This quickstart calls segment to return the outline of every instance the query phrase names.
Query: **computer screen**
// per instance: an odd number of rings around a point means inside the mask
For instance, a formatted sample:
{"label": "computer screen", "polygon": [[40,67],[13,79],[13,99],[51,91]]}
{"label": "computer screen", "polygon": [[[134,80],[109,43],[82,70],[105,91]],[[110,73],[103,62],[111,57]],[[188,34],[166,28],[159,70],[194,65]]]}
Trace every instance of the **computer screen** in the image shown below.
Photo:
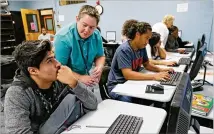
{"label": "computer screen", "polygon": [[176,88],[176,91],[171,103],[169,112],[169,116],[167,124],[167,132],[165,133],[187,134],[189,129],[191,116],[192,104],[192,88],[190,80],[189,75],[188,73],[183,73],[182,77],[179,83]]}
{"label": "computer screen", "polygon": [[197,43],[196,50],[196,56],[199,50],[202,46],[202,43],[200,39],[199,39]]}
{"label": "computer screen", "polygon": [[203,34],[201,40],[202,44],[204,45],[206,37],[205,34]]}
{"label": "computer screen", "polygon": [[182,35],[182,31],[180,29],[178,32],[178,35],[181,39]]}
{"label": "computer screen", "polygon": [[199,50],[194,61],[191,69],[189,74],[190,76],[190,80],[193,80],[197,75],[204,60],[204,58],[206,54],[207,50],[206,52],[206,45],[203,45]]}
{"label": "computer screen", "polygon": [[106,31],[106,40],[110,42],[116,42],[116,31]]}

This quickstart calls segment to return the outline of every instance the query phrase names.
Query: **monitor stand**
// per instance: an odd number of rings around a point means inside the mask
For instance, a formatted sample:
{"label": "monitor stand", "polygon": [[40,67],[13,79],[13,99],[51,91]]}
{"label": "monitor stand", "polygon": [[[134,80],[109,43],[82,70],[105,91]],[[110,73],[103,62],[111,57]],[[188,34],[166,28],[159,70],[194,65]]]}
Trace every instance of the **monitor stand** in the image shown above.
{"label": "monitor stand", "polygon": [[201,83],[193,82],[195,83],[191,83],[193,91],[193,92],[202,91],[203,91],[203,84]]}
{"label": "monitor stand", "polygon": [[213,86],[213,84],[205,80],[206,76],[206,74],[207,66],[208,62],[204,62],[202,66],[204,67],[204,74],[203,79],[195,80],[194,79],[194,83],[191,83],[193,90],[193,92],[198,91],[202,91],[203,89],[203,87],[201,86],[205,85],[205,83],[209,85]]}

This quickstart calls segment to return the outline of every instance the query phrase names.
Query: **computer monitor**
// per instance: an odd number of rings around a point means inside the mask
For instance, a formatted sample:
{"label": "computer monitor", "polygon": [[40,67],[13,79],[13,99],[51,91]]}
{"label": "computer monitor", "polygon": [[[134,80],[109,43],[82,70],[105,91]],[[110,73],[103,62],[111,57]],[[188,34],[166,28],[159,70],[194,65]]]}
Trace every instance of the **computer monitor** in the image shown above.
{"label": "computer monitor", "polygon": [[202,44],[204,45],[206,37],[205,34],[203,34],[201,40]]}
{"label": "computer monitor", "polygon": [[190,126],[192,105],[192,88],[190,80],[189,75],[188,73],[183,73],[182,77],[178,85],[177,86],[176,91],[171,103],[169,111],[169,115],[167,124],[167,128],[166,133],[173,134],[187,134]]}
{"label": "computer monitor", "polygon": [[110,42],[116,42],[116,31],[106,31],[106,40]]}
{"label": "computer monitor", "polygon": [[178,35],[181,39],[182,35],[182,31],[180,29],[178,32]]}
{"label": "computer monitor", "polygon": [[201,66],[202,66],[204,59],[205,56],[207,51],[206,50],[206,45],[203,45],[198,51],[196,57],[194,61],[191,69],[189,74],[190,76],[190,80],[193,80],[197,75],[199,71]]}
{"label": "computer monitor", "polygon": [[196,56],[199,50],[202,46],[202,43],[200,39],[199,39],[197,43],[196,50]]}

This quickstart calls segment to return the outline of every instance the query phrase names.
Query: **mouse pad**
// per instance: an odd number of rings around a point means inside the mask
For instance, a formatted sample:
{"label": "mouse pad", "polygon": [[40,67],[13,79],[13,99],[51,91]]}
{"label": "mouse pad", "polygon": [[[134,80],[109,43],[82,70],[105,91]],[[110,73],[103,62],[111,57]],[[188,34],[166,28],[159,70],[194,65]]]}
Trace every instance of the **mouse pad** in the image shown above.
{"label": "mouse pad", "polygon": [[164,90],[155,90],[151,88],[151,85],[147,85],[145,93],[159,94],[164,94]]}

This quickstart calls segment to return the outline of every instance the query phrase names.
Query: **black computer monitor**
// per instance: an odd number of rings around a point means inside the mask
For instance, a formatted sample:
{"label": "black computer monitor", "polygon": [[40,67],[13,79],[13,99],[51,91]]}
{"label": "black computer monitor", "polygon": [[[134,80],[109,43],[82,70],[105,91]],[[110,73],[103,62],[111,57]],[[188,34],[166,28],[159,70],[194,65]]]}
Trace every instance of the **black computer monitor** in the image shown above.
{"label": "black computer monitor", "polygon": [[197,43],[196,50],[196,56],[198,52],[201,47],[203,46],[201,40],[199,39]]}
{"label": "black computer monitor", "polygon": [[176,91],[171,103],[169,111],[169,115],[167,125],[167,129],[166,133],[173,134],[187,134],[190,126],[192,105],[192,88],[190,80],[189,75],[188,73],[183,73],[182,77],[178,85],[177,86]]}
{"label": "black computer monitor", "polygon": [[206,45],[203,45],[198,51],[198,52],[194,61],[191,69],[189,74],[190,76],[190,80],[193,80],[197,75],[199,71],[201,66],[202,66],[204,59],[205,56],[207,51],[206,50]]}
{"label": "black computer monitor", "polygon": [[205,42],[206,37],[205,34],[203,34],[201,40],[202,44],[206,43]]}

